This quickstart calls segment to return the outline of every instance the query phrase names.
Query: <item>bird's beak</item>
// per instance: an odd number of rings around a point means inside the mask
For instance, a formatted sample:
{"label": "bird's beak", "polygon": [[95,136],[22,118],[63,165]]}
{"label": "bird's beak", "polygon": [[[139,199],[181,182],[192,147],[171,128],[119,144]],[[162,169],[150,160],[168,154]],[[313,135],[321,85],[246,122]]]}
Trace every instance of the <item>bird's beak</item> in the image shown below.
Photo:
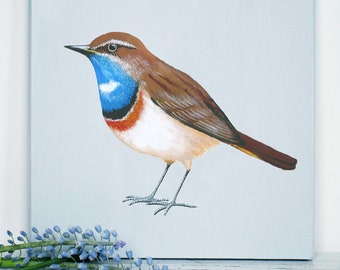
{"label": "bird's beak", "polygon": [[91,50],[89,46],[87,45],[67,45],[64,47],[72,50],[73,50],[82,54],[88,57],[89,56],[95,53],[95,51]]}

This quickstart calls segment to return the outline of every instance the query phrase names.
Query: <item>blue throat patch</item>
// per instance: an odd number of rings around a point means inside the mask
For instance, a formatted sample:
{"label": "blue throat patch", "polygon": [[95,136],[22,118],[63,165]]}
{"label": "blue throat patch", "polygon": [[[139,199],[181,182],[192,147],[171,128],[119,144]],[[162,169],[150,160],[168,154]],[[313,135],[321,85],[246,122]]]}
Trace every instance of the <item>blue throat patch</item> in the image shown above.
{"label": "blue throat patch", "polygon": [[107,56],[103,55],[93,54],[89,58],[95,70],[98,85],[100,100],[104,117],[112,119],[120,119],[126,115],[132,107],[136,99],[138,88],[137,82],[130,76],[116,63]]}

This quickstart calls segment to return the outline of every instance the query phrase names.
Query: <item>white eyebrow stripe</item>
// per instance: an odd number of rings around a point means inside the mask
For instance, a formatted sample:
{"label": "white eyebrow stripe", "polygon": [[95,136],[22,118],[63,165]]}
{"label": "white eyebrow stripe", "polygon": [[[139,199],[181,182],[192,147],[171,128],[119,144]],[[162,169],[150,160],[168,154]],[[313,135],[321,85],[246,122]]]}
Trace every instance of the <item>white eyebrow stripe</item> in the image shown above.
{"label": "white eyebrow stripe", "polygon": [[110,40],[104,43],[100,44],[97,46],[92,49],[94,49],[99,48],[97,47],[108,45],[106,44],[114,43],[118,45],[130,48],[137,49],[135,46],[125,41],[113,39]]}

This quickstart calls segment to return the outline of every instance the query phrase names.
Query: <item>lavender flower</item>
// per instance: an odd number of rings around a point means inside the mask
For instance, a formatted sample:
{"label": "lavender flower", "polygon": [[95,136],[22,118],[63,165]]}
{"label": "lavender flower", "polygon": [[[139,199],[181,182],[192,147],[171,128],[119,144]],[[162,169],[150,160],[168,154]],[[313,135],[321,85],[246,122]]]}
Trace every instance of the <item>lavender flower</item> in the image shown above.
{"label": "lavender flower", "polygon": [[[32,240],[25,231],[20,231],[20,235],[15,238],[13,234],[9,229],[7,232],[9,245],[5,246],[0,244],[0,259],[1,267],[6,268],[12,268],[19,267],[24,269],[26,266],[30,269],[39,269],[48,267],[51,269],[70,268],[85,269],[89,268],[105,270],[111,268],[109,264],[103,264],[103,262],[107,263],[112,262],[117,263],[117,267],[122,270],[133,270],[134,266],[141,270],[142,262],[142,258],[133,259],[133,254],[132,250],[125,251],[126,256],[129,260],[129,265],[124,267],[124,263],[118,251],[127,244],[121,240],[117,240],[118,233],[114,230],[103,229],[100,225],[95,225],[94,230],[88,229],[84,230],[79,226],[70,226],[63,233],[58,225],[54,225],[53,228],[47,228],[40,234],[36,227],[32,227]],[[154,265],[151,257],[147,257],[146,262],[150,269],[154,269],[159,270],[159,267]],[[26,257],[22,257],[22,251],[25,251]],[[168,270],[167,266],[163,266],[162,270]],[[16,244],[15,239],[19,241]]]}

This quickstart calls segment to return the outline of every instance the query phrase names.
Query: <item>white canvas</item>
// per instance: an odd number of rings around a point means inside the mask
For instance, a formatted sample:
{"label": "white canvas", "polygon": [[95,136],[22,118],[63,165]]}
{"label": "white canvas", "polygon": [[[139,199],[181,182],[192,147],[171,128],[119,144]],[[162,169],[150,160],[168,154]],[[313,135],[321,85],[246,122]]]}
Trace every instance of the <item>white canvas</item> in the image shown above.
{"label": "white canvas", "polygon": [[[106,227],[115,229],[137,256],[151,256],[161,258],[247,258],[270,259],[310,259],[313,255],[314,133],[314,2],[309,0],[293,1],[280,0],[268,1],[227,0],[203,1],[186,0],[166,1],[147,0],[143,1],[99,1],[33,0],[31,6],[31,224],[38,227],[78,225],[89,228],[99,223]],[[297,169],[293,171],[280,170],[224,144],[214,147],[204,156],[194,160],[192,169],[177,200],[198,206],[194,209],[175,207],[166,215],[152,215],[158,207],[141,204],[130,206],[122,202],[127,195],[148,195],[157,184],[165,165],[163,161],[135,152],[116,139],[102,119],[95,75],[91,64],[85,57],[64,48],[64,45],[89,44],[96,36],[113,31],[127,32],[140,38],[151,52],[166,62],[190,75],[207,90],[238,130],[298,159]],[[177,162],[170,170],[159,191],[159,197],[172,198],[186,169]]]}

